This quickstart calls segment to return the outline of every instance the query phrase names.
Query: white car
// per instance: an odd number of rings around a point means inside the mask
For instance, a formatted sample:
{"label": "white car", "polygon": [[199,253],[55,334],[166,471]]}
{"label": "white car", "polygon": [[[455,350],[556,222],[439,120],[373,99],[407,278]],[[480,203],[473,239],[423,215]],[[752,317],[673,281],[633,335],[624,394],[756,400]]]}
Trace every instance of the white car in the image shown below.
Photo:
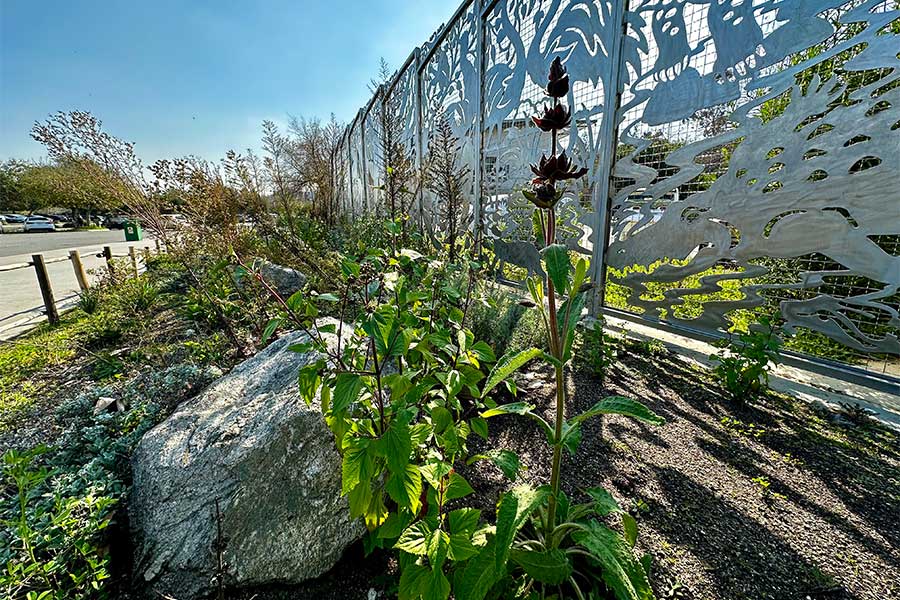
{"label": "white car", "polygon": [[29,216],[25,222],[25,232],[55,231],[55,226],[52,220],[46,217],[40,216]]}

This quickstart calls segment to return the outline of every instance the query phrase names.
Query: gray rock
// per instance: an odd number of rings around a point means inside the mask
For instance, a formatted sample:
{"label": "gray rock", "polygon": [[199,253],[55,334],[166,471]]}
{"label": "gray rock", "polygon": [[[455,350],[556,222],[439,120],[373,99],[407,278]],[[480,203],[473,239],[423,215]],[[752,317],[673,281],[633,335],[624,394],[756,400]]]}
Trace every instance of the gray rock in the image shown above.
{"label": "gray rock", "polygon": [[273,286],[278,292],[282,296],[286,298],[305,286],[307,279],[306,275],[299,271],[260,259],[257,259],[253,265],[253,269],[259,272],[266,282]]}
{"label": "gray rock", "polygon": [[340,496],[341,478],[340,459],[317,403],[307,407],[297,394],[297,368],[317,358],[314,354],[297,354],[287,348],[307,338],[300,332],[286,335],[212,385],[198,397],[181,405],[175,413],[143,437],[133,457],[134,485],[128,511],[136,540],[135,583],[156,597],[164,594],[180,600],[192,600],[209,592],[214,573],[216,534],[215,502],[219,500],[228,567],[227,582],[230,587],[298,582],[323,574],[333,566],[347,546],[361,537],[364,528],[360,522],[350,522],[346,500]]}

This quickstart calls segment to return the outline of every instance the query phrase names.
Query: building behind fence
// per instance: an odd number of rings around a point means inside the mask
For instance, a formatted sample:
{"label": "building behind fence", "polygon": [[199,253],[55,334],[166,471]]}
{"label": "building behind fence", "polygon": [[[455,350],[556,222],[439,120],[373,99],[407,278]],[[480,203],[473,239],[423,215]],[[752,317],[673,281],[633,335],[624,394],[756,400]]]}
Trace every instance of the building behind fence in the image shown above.
{"label": "building behind fence", "polygon": [[[560,141],[568,154],[592,169],[583,182],[569,188],[560,204],[560,228],[570,249],[592,257],[595,276],[607,283],[594,308],[620,309],[647,321],[662,321],[694,332],[713,333],[747,325],[763,314],[778,314],[792,334],[787,346],[798,351],[900,376],[900,185],[896,184],[900,157],[900,8],[897,0],[469,0],[430,40],[414,51],[392,81],[381,87],[348,127],[334,158],[337,196],[344,215],[375,214],[384,203],[379,187],[386,169],[379,150],[379,110],[389,110],[402,125],[401,138],[409,157],[421,169],[439,119],[447,119],[459,141],[457,161],[471,170],[466,189],[470,227],[490,243],[502,272],[512,277],[540,269],[531,226],[531,206],[519,193],[549,139],[529,121],[545,100],[542,89],[550,61],[561,57],[571,76],[572,125]],[[436,199],[419,184],[412,218],[437,235],[442,228]]]}

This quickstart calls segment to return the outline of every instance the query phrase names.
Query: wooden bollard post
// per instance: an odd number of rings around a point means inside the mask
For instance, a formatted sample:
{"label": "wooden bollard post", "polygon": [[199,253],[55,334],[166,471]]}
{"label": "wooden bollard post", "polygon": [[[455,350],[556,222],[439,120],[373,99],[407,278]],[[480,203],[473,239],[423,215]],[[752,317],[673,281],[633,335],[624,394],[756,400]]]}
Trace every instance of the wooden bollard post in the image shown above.
{"label": "wooden bollard post", "polygon": [[89,290],[89,282],[78,250],[70,250],[69,254],[70,260],[72,263],[76,278],[80,288],[83,292]]}
{"label": "wooden bollard post", "polygon": [[108,246],[104,246],[103,251],[103,255],[105,259],[111,280],[115,281],[115,271],[113,263],[113,256],[111,248]]}
{"label": "wooden bollard post", "polygon": [[150,250],[149,246],[145,246],[142,251],[142,259],[144,263],[145,267],[145,269],[147,268],[147,264],[149,260],[151,257]]}
{"label": "wooden bollard post", "polygon": [[158,255],[161,251],[160,242],[158,238],[154,239],[155,243],[156,252]]}
{"label": "wooden bollard post", "polygon": [[138,265],[137,261],[136,252],[134,246],[129,246],[129,254],[135,277],[137,277],[139,273],[138,270]]}
{"label": "wooden bollard post", "polygon": [[32,263],[34,267],[46,310],[46,314],[48,319],[51,324],[57,324],[59,321],[59,316],[57,311],[49,277],[43,255],[41,254],[32,255]]}

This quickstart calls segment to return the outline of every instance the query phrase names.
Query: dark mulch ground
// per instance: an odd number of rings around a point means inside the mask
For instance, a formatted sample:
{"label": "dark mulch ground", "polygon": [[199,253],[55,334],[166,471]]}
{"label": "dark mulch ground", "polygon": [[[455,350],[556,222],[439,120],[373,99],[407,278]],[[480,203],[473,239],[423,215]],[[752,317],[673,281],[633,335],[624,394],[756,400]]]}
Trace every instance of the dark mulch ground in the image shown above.
{"label": "dark mulch ground", "polygon": [[[710,379],[707,371],[673,355],[647,356],[626,353],[603,386],[590,373],[576,372],[569,380],[571,414],[583,411],[605,395],[618,394],[638,398],[668,420],[665,426],[653,427],[620,417],[607,417],[587,425],[579,452],[565,461],[564,474],[567,493],[578,494],[580,489],[601,485],[613,492],[623,506],[628,506],[641,524],[640,546],[655,557],[653,583],[661,597],[734,600],[900,599],[900,450],[895,434],[880,427],[839,424],[802,402],[773,393],[742,406],[726,398]],[[535,484],[549,480],[549,451],[541,440],[542,434],[531,422],[506,416],[491,427],[501,445],[519,453],[530,468],[524,476]],[[553,391],[548,370],[523,396],[541,408],[545,418],[553,418]],[[501,483],[496,475],[489,475],[478,488],[497,488]],[[489,465],[476,471],[488,475]]]}
{"label": "dark mulch ground", "polygon": [[[610,417],[588,424],[578,455],[565,458],[566,493],[578,495],[580,489],[603,484],[638,518],[641,528],[639,547],[654,556],[653,584],[660,598],[711,600],[886,600],[900,597],[900,451],[895,434],[878,426],[861,427],[837,422],[804,403],[773,393],[742,406],[727,399],[703,369],[673,355],[648,356],[626,352],[603,386],[590,373],[576,372],[569,380],[572,414],[583,411],[604,395],[619,394],[641,399],[669,421],[662,427],[647,426],[624,418]],[[385,573],[393,570],[383,554],[366,560],[357,544],[332,572],[306,585],[290,589],[254,591],[239,598],[299,600],[366,598],[369,588],[383,589]],[[550,453],[539,430],[529,420],[507,416],[491,422],[494,445],[516,451],[528,467],[523,478],[536,484],[548,481]],[[477,489],[476,503],[489,514],[497,497],[510,484],[489,463],[479,463],[464,473]],[[539,406],[545,418],[553,418],[551,372],[539,369],[524,380],[520,397]]]}

